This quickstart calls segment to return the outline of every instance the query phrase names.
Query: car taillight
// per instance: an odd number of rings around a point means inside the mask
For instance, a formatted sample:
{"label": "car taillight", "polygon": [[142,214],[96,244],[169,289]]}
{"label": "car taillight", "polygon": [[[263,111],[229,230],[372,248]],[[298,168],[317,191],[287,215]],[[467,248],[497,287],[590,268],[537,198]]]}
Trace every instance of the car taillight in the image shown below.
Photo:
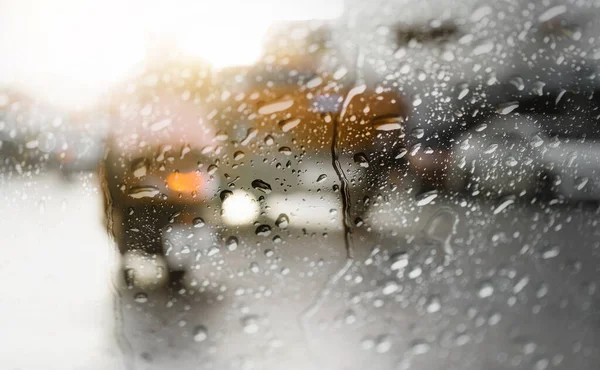
{"label": "car taillight", "polygon": [[175,171],[177,172],[170,173],[167,178],[167,184],[170,189],[178,192],[185,193],[189,193],[198,191],[202,187],[203,183],[203,179],[201,174],[195,171],[184,173],[179,172]]}

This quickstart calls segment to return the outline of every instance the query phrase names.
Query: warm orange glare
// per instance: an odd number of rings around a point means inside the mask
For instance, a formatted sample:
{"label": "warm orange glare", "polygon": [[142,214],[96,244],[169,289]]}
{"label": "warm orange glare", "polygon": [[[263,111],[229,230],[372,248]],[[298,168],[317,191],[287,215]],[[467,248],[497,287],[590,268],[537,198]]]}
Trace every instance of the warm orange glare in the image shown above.
{"label": "warm orange glare", "polygon": [[179,192],[189,192],[198,191],[202,185],[202,176],[198,172],[192,171],[193,172],[184,173],[174,172],[168,175],[167,180],[167,184],[170,189]]}

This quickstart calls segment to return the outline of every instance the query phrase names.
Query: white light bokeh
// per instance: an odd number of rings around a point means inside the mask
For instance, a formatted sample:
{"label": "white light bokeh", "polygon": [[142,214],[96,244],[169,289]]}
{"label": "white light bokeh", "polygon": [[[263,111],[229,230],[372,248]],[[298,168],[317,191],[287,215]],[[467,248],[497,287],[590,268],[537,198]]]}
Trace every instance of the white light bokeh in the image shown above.
{"label": "white light bokeh", "polygon": [[260,211],[259,205],[256,199],[249,193],[242,190],[237,190],[223,201],[223,214],[222,218],[225,224],[233,226],[237,226],[250,224],[258,218]]}
{"label": "white light bokeh", "polygon": [[172,41],[181,52],[204,58],[218,67],[252,63],[261,53],[261,43],[267,29],[275,21],[336,18],[341,12],[342,0],[323,2],[312,0],[301,2],[294,1],[260,0],[253,2],[241,0],[208,1],[180,0],[170,1],[158,0],[140,1],[105,0],[101,2],[78,0],[5,0],[0,3],[0,45],[0,85],[16,87],[53,103],[71,108],[91,104],[106,89],[113,85],[146,56],[149,37],[158,35],[159,39]]}

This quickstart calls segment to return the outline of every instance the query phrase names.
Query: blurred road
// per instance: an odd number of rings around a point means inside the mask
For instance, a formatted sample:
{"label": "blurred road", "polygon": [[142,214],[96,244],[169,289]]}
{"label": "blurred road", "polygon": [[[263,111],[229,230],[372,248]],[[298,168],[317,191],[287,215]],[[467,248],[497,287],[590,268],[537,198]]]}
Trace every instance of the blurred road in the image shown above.
{"label": "blurred road", "polygon": [[59,178],[48,175],[41,177],[0,180],[0,232],[2,243],[0,263],[0,340],[3,344],[0,349],[3,369],[124,369],[120,351],[115,341],[110,272],[115,257],[101,223],[101,200],[95,178],[83,177],[73,183],[66,183]]}
{"label": "blurred road", "polygon": [[[537,205],[450,198],[441,195],[429,200],[416,200],[406,184],[399,180],[396,191],[385,194],[360,226],[353,229],[354,264],[336,281],[330,280],[345,264],[345,248],[339,228],[312,231],[293,228],[293,218],[287,230],[273,226],[269,236],[254,235],[254,230],[229,230],[215,254],[200,256],[197,269],[187,276],[185,282],[169,291],[144,292],[126,287],[120,281],[113,291],[111,269],[115,257],[101,223],[101,199],[96,178],[84,176],[71,185],[49,176],[34,179],[3,180],[0,225],[4,243],[0,265],[2,340],[1,356],[6,369],[166,369],[313,369],[402,369],[410,367],[418,369],[591,369],[600,367],[600,295],[600,244],[597,207],[578,205]],[[230,235],[240,240],[234,250],[224,243]],[[204,248],[191,239],[185,243],[191,250]],[[323,288],[328,280],[330,284],[324,296]]]}

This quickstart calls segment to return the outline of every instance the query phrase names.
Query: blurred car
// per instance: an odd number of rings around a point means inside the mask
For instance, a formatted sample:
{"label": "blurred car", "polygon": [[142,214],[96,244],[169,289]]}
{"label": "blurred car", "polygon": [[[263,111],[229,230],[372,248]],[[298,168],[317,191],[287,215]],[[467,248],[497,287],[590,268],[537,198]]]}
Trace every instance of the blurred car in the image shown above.
{"label": "blurred car", "polygon": [[[465,191],[476,196],[541,195],[576,200],[597,200],[596,169],[598,106],[597,60],[598,56],[596,9],[590,4],[532,6],[531,2],[495,3],[473,0],[445,7],[424,3],[422,9],[407,11],[399,4],[385,4],[385,14],[356,2],[348,19],[363,13],[372,15],[341,33],[348,36],[355,48],[374,57],[367,63],[369,79],[377,80],[410,98],[412,108],[406,120],[406,157],[418,192],[441,188]],[[509,12],[519,19],[502,17]],[[571,160],[559,160],[570,155]]]}
{"label": "blurred car", "polygon": [[[137,76],[119,88],[112,98],[111,119],[113,123],[103,166],[110,228],[122,254],[126,279],[133,284],[144,285],[143,280],[157,285],[194,268],[198,259],[216,254],[224,242],[230,248],[236,248],[235,238],[226,236],[244,231],[268,235],[272,226],[304,229],[339,230],[341,226],[332,223],[331,210],[339,208],[339,176],[348,176],[352,182],[359,177],[379,176],[381,170],[368,174],[368,153],[380,151],[380,144],[374,138],[372,121],[381,126],[381,132],[392,132],[399,144],[404,137],[400,120],[406,113],[406,103],[401,97],[348,83],[349,73],[328,69],[322,59],[325,55],[303,55],[297,51],[285,55],[291,48],[276,49],[277,55],[270,53],[254,66],[232,68],[216,71],[199,60],[173,59],[158,65],[141,68]],[[349,147],[354,154],[349,157],[352,169],[342,175],[333,165]],[[186,247],[185,238],[201,238],[203,247],[198,250]],[[376,190],[364,188],[366,193]]]}

